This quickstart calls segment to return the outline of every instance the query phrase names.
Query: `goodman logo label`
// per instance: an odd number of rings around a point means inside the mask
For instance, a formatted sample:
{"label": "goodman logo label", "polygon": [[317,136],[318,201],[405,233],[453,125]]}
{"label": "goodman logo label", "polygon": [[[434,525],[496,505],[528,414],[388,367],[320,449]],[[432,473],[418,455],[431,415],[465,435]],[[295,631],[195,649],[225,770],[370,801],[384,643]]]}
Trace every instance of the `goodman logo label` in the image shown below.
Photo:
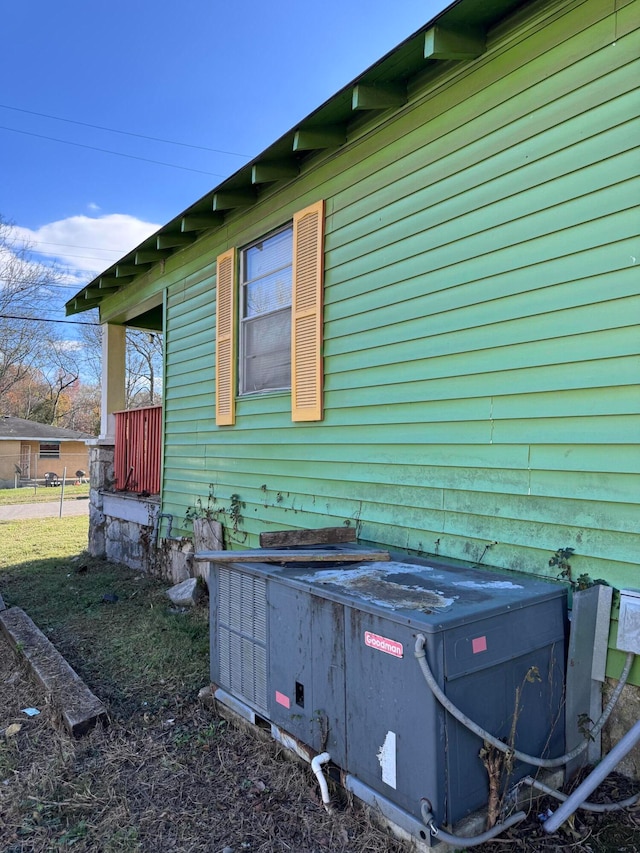
{"label": "goodman logo label", "polygon": [[365,645],[398,658],[403,658],[403,645],[399,642],[373,633],[366,630],[364,636]]}

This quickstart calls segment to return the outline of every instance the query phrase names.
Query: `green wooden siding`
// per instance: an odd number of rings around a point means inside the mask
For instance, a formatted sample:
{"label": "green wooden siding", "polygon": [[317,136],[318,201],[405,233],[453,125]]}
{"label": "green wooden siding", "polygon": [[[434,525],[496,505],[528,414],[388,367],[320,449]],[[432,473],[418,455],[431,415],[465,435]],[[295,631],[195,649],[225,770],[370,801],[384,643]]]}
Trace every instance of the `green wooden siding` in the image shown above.
{"label": "green wooden siding", "polygon": [[[166,262],[165,272],[147,286],[167,289],[165,428],[163,511],[174,514],[174,530],[190,531],[183,520],[187,507],[211,493],[234,546],[253,545],[263,529],[357,524],[361,540],[422,553],[435,553],[553,577],[549,559],[558,548],[574,547],[573,569],[619,586],[638,586],[640,307],[638,226],[640,99],[640,5],[592,1],[544,4],[490,35],[487,55],[410,84],[410,102],[394,117],[370,118],[355,129],[342,151],[317,156],[296,181],[265,194],[263,200]],[[292,424],[289,393],[238,398],[236,426],[215,427],[215,257],[231,246],[240,246],[291,219],[294,212],[319,198],[326,199],[325,353],[325,417],[321,423]],[[105,317],[124,311],[121,293],[103,306]],[[229,518],[232,494],[238,496],[240,517]],[[618,658],[611,656],[611,675],[617,674]]]}

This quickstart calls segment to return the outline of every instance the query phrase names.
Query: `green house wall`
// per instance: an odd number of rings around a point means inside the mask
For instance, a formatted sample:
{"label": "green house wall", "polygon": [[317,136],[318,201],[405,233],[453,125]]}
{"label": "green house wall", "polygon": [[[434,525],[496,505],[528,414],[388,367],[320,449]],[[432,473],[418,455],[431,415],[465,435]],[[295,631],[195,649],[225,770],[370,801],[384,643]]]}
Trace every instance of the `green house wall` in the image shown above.
{"label": "green house wall", "polygon": [[[409,101],[401,110],[363,118],[340,150],[313,158],[295,181],[277,186],[247,212],[227,218],[225,225],[167,261],[163,275],[148,276],[147,293],[165,290],[166,367],[163,511],[174,515],[174,526],[186,533],[185,511],[199,501],[221,512],[231,547],[255,546],[261,530],[355,524],[361,540],[554,577],[559,570],[548,563],[558,548],[573,548],[572,574],[604,579],[618,588],[639,587],[640,288],[638,230],[640,107],[640,2],[590,1],[536,4],[490,33],[486,53],[474,62],[452,63],[411,83]],[[326,412],[322,423],[292,424],[289,393],[238,398],[236,426],[215,426],[215,257],[230,246],[240,246],[289,220],[296,210],[320,198],[326,199],[324,368]],[[123,311],[121,294],[104,304],[103,317]],[[622,656],[610,654],[609,673],[619,674]],[[640,684],[640,664],[631,679]]]}

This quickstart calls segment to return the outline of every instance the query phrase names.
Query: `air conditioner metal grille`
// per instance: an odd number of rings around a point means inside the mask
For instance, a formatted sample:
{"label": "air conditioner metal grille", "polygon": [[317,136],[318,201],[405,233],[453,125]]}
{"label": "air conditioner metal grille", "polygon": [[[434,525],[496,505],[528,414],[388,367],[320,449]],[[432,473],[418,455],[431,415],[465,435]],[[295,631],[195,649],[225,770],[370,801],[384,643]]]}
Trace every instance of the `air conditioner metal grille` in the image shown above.
{"label": "air conditioner metal grille", "polygon": [[220,679],[220,686],[231,691],[234,695],[243,697],[255,708],[267,712],[267,666],[266,583],[264,579],[220,566],[218,570],[218,614],[217,649]]}

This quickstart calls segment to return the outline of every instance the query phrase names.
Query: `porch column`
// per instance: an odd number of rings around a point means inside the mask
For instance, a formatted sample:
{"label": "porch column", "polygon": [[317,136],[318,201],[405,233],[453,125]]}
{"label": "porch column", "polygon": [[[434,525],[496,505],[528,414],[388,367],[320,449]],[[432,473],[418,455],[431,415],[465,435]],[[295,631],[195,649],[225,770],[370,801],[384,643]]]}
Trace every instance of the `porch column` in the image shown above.
{"label": "porch column", "polygon": [[125,368],[126,330],[124,326],[108,324],[102,324],[102,379],[101,402],[101,439],[115,439],[115,418],[113,413],[125,409]]}

